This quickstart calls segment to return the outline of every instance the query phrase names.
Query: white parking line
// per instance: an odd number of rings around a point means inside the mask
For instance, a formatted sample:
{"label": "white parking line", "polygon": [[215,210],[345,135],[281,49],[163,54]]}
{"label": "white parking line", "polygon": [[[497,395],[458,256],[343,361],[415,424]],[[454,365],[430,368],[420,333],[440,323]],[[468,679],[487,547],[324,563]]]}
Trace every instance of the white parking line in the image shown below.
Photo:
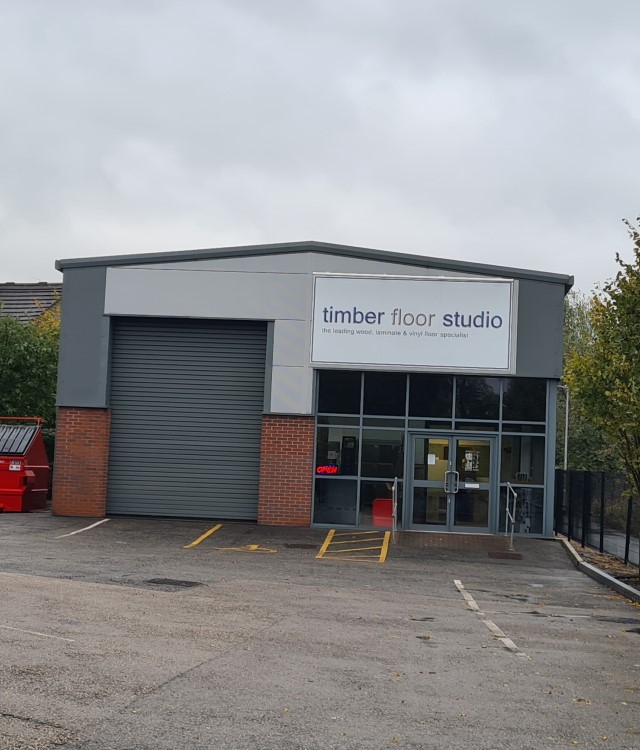
{"label": "white parking line", "polygon": [[73,639],[57,636],[41,633],[40,632],[27,630],[20,628],[3,625],[0,625],[0,629],[2,629],[20,632],[36,636],[54,639],[60,640],[68,642],[75,642],[75,639]]}
{"label": "white parking line", "polygon": [[100,525],[110,520],[110,519],[106,518],[96,522],[88,526],[66,534],[59,536],[55,537],[55,539],[59,539],[67,537],[78,534],[91,529]]}
{"label": "white parking line", "polygon": [[495,637],[498,640],[503,644],[505,648],[520,657],[527,657],[506,634],[491,620],[486,618],[485,613],[481,611],[473,596],[466,591],[464,586],[460,580],[455,579],[454,584],[465,600],[469,609],[475,612],[481,619],[483,623]]}

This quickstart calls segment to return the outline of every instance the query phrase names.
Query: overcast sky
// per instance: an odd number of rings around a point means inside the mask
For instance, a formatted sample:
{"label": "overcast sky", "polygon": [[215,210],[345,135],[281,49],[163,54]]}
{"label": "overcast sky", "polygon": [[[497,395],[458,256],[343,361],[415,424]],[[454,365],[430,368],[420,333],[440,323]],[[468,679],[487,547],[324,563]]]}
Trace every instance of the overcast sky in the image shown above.
{"label": "overcast sky", "polygon": [[53,261],[62,258],[312,239],[571,274],[584,292],[615,273],[614,252],[632,253],[621,218],[640,215],[640,0],[141,0],[0,0],[0,281],[59,280]]}

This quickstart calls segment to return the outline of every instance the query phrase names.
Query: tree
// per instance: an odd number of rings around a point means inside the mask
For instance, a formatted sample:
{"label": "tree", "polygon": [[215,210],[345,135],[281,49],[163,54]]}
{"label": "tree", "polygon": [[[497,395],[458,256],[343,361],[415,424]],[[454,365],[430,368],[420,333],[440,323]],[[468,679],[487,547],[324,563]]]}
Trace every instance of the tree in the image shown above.
{"label": "tree", "polygon": [[[600,429],[590,421],[584,407],[577,394],[572,392],[570,402],[568,456],[568,468],[576,470],[603,471],[621,471],[621,466],[616,451]],[[564,373],[573,354],[581,357],[585,356],[589,351],[594,339],[593,329],[590,318],[592,306],[591,298],[577,291],[571,291],[565,299],[564,322]],[[563,464],[566,397],[566,390],[560,389],[558,393],[556,456],[556,467]]]}
{"label": "tree", "polygon": [[36,321],[25,324],[10,316],[0,314],[0,416],[41,416],[50,428],[55,424],[55,402],[59,337],[59,312],[57,308],[42,314]]}
{"label": "tree", "polygon": [[565,379],[589,420],[605,437],[614,449],[633,488],[640,496],[640,230],[630,222],[624,220],[633,246],[633,260],[628,264],[616,253],[616,261],[620,268],[615,278],[607,283],[592,297],[588,317],[591,327],[591,338],[584,350],[575,350],[568,357]]}
{"label": "tree", "polygon": [[565,364],[569,356],[572,352],[584,353],[588,350],[593,338],[593,332],[590,319],[591,303],[590,298],[579,292],[571,290],[565,298],[564,321]]}

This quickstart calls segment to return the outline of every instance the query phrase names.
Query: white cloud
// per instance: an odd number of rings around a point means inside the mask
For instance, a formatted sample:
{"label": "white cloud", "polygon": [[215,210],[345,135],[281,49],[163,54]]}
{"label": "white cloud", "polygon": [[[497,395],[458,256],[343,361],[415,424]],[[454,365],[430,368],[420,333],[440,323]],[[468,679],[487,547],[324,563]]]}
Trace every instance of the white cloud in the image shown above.
{"label": "white cloud", "polygon": [[316,239],[575,274],[583,290],[615,272],[614,251],[628,247],[621,218],[640,214],[639,53],[635,38],[640,9],[636,1],[568,3],[450,2],[443,0],[277,0],[186,0],[0,1],[0,87],[4,99],[0,130],[0,243],[4,280],[55,279],[54,258],[304,239]]}

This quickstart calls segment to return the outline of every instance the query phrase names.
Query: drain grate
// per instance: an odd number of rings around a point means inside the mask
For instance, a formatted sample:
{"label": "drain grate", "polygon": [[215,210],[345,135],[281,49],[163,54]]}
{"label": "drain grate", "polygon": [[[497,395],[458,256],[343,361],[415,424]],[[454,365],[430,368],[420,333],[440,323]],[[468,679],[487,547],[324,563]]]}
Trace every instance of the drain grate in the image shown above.
{"label": "drain grate", "polygon": [[285,543],[284,546],[285,548],[294,549],[316,549],[317,545],[313,544],[301,543]]}
{"label": "drain grate", "polygon": [[180,587],[188,588],[203,585],[199,582],[183,580],[163,578],[158,578],[154,579],[150,579],[146,581],[147,584]]}

